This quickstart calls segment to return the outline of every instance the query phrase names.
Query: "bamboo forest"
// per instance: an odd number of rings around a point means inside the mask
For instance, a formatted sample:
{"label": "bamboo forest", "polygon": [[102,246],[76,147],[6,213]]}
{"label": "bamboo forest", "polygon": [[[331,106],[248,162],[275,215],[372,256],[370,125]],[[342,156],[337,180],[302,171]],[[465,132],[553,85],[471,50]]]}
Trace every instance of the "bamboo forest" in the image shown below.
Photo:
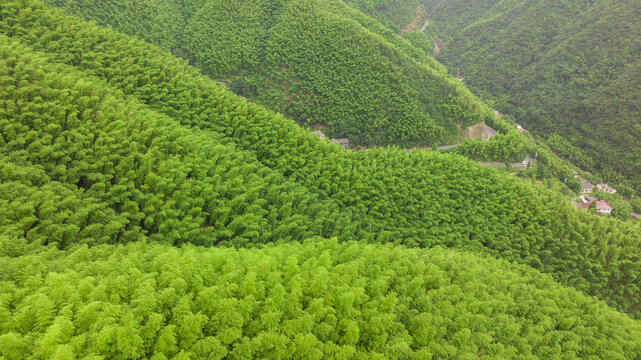
{"label": "bamboo forest", "polygon": [[[332,0],[104,0],[3,0],[0,9],[0,360],[35,359],[179,359],[641,359],[641,225],[630,216],[641,207],[634,183],[622,179],[617,193],[600,184],[587,211],[572,205],[589,181],[605,179],[567,160],[554,145],[522,130],[515,116],[493,112],[493,102],[476,95],[445,66],[424,52],[417,35],[399,34],[398,20],[413,16],[414,2],[373,3]],[[345,147],[336,138],[350,139]]]}

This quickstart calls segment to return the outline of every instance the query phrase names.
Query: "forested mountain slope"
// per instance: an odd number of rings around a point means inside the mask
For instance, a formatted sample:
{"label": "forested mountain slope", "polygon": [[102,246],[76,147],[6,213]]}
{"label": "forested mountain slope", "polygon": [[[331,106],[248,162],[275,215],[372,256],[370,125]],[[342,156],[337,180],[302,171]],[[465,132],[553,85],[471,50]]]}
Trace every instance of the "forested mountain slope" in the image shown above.
{"label": "forested mountain slope", "polygon": [[[233,94],[180,59],[149,44],[50,9],[34,0],[0,2],[0,269],[0,356],[16,360],[30,353],[35,358],[202,358],[204,353],[216,358],[402,358],[499,356],[528,358],[573,357],[636,358],[641,352],[638,333],[640,315],[641,227],[577,212],[561,196],[457,156],[394,148],[349,152],[310,133],[290,120]],[[617,313],[598,299],[628,314]]]}
{"label": "forested mountain slope", "polygon": [[291,0],[229,1],[213,0],[136,2],[67,0],[49,0],[49,4],[148,41],[188,59],[211,77],[225,82],[231,90],[307,125],[318,123],[328,126],[326,133],[333,137],[348,137],[353,144],[414,146],[454,143],[458,129],[483,121],[492,116],[489,108],[482,104],[432,59],[415,55],[416,50],[407,42],[376,22],[336,0]]}
{"label": "forested mountain slope", "polygon": [[[640,311],[638,298],[641,236],[638,226],[578,213],[562,197],[466,160],[433,152],[386,149],[351,153],[320,139],[286,119],[236,97],[182,62],[153,47],[45,9],[36,2],[5,2],[0,27],[4,35],[3,154],[7,159],[6,180],[37,188],[32,193],[72,190],[79,198],[78,203],[96,201],[101,215],[114,217],[102,242],[82,230],[94,215],[60,217],[61,229],[46,222],[39,228],[39,214],[59,215],[49,202],[44,213],[39,202],[8,201],[8,209],[26,214],[7,224],[9,233],[27,243],[40,243],[51,234],[64,239],[67,232],[87,243],[119,243],[133,241],[143,235],[165,243],[227,244],[241,246],[277,241],[299,241],[313,235],[429,247],[438,244],[486,252],[534,266],[553,275],[562,282],[595,295],[636,315]],[[23,174],[23,168],[34,168],[38,182]],[[7,188],[13,198],[24,196]]]}
{"label": "forested mountain slope", "polygon": [[631,359],[641,357],[641,324],[572,289],[563,287],[534,270],[504,262],[439,248],[427,250],[318,240],[259,249],[201,248],[189,246],[178,249],[167,245],[138,243],[122,246],[79,247],[67,252],[52,249],[15,258],[0,257],[0,300],[0,356],[8,360],[29,358],[154,359],[373,359],[480,358],[547,359],[556,358]]}
{"label": "forested mountain slope", "polygon": [[[417,32],[408,37],[432,54],[434,46],[432,42],[435,35],[445,44],[437,57],[454,73],[464,76],[466,82],[476,94],[493,99],[502,111],[514,115],[527,129],[544,138],[553,149],[586,170],[601,174],[606,181],[635,186],[637,191],[641,189],[641,114],[640,102],[641,55],[641,3],[637,1],[585,1],[581,0],[547,1],[498,0],[482,1],[409,1],[400,1],[400,8],[421,7],[430,24],[424,34],[429,40],[421,39]],[[360,9],[375,9],[369,13],[399,27],[413,19],[411,13],[403,20],[384,2],[348,1]]]}

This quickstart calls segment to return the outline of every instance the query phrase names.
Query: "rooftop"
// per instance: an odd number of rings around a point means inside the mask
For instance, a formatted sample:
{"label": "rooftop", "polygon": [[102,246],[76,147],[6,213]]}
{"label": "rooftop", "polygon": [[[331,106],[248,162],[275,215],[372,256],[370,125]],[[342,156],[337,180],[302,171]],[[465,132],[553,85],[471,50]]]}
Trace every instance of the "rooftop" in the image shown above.
{"label": "rooftop", "polygon": [[581,177],[581,188],[583,189],[587,189],[591,190],[594,189],[594,185],[590,183],[590,182],[585,179]]}
{"label": "rooftop", "polygon": [[596,208],[598,210],[596,211],[611,210],[613,209],[607,201],[603,200],[597,200]]}
{"label": "rooftop", "polygon": [[604,183],[601,183],[597,185],[598,188],[604,191],[612,193],[617,191],[616,190],[616,189]]}

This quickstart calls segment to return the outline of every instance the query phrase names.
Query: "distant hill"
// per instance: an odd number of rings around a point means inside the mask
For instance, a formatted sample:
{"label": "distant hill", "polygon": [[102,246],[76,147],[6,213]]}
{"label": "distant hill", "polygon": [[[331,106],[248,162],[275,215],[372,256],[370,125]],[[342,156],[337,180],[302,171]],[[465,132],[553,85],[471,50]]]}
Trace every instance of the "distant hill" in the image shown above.
{"label": "distant hill", "polygon": [[[399,8],[420,7],[431,24],[423,34],[414,33],[404,35],[433,55],[433,38],[437,36],[444,45],[437,57],[454,73],[463,75],[466,82],[477,95],[493,99],[502,112],[511,114],[531,132],[545,139],[556,152],[585,169],[600,174],[605,180],[641,190],[641,93],[640,89],[641,55],[641,4],[637,1],[590,1],[568,0],[552,2],[506,1],[409,1],[399,1]],[[398,29],[413,19],[408,13],[402,18],[382,2],[348,1],[380,19]]]}
{"label": "distant hill", "polygon": [[285,1],[271,0],[226,2],[217,0],[135,2],[51,0],[49,4],[153,43],[189,60],[212,78],[223,81],[234,92],[293,118],[303,125],[320,124],[331,137],[348,137],[353,145],[394,145],[404,146],[454,144],[459,125],[465,127],[484,121],[492,115],[490,109],[482,104],[432,59],[422,56],[408,42],[376,22],[336,0],[299,0]]}

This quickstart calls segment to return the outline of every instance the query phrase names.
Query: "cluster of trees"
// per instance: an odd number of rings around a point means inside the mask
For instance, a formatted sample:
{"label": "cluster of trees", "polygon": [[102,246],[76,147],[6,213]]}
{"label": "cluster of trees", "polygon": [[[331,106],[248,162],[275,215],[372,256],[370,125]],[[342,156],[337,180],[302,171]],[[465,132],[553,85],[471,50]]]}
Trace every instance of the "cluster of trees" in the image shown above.
{"label": "cluster of trees", "polygon": [[[4,149],[8,152],[2,178],[7,195],[3,200],[7,214],[7,225],[30,242],[57,242],[60,247],[67,247],[71,242],[94,243],[121,243],[138,240],[143,233],[152,240],[177,245],[185,241],[205,246],[230,242],[235,246],[279,240],[297,239],[313,234],[326,235],[322,229],[331,229],[338,213],[337,205],[319,200],[300,185],[290,181],[261,164],[248,152],[239,151],[234,145],[221,143],[219,134],[183,127],[174,120],[126,99],[104,85],[83,79],[66,65],[50,66],[46,57],[30,51],[17,43],[2,37],[0,47],[3,58],[11,60],[1,70],[12,75],[0,92],[5,108],[0,110]],[[95,211],[115,210],[119,227],[105,224],[104,214],[94,214],[94,209],[83,205],[83,197],[90,203],[98,199]],[[55,196],[40,197],[42,186],[57,187],[63,182],[83,191],[54,192]],[[105,237],[95,232],[94,223],[118,231]],[[69,192],[76,194],[82,199],[56,202]],[[30,180],[33,176],[39,180],[35,184]]]}
{"label": "cluster of trees", "polygon": [[528,153],[524,139],[517,131],[513,131],[508,134],[501,136],[497,136],[489,141],[476,138],[468,140],[459,145],[454,152],[458,153],[467,157],[475,160],[496,161],[513,163],[522,161]]}
{"label": "cluster of trees", "polygon": [[562,287],[548,277],[526,267],[441,248],[425,250],[318,239],[299,244],[284,244],[258,249],[208,248],[187,246],[180,249],[166,245],[138,243],[126,245],[78,246],[68,252],[45,248],[20,257],[0,257],[0,357],[7,360],[34,359],[304,359],[476,359],[480,357],[536,359],[565,358],[628,359],[641,357],[641,324],[572,289]]}
{"label": "cluster of trees", "polygon": [[[640,86],[641,62],[638,55],[641,49],[638,39],[641,35],[641,4],[634,0],[617,1],[613,0],[601,1],[568,0],[553,2],[509,1],[426,0],[421,2],[430,21],[430,32],[404,35],[415,44],[431,54],[435,35],[446,44],[438,57],[454,73],[460,73],[476,94],[493,99],[504,112],[512,114],[533,133],[547,139],[553,150],[587,171],[606,177],[613,172],[621,175],[615,184],[641,190],[641,128],[639,124],[641,95]],[[382,7],[374,9],[378,17],[400,24],[394,11]],[[362,1],[349,1],[363,10],[370,9]],[[403,4],[415,4],[416,0],[405,0]]]}
{"label": "cluster of trees", "polygon": [[[367,15],[375,19],[385,26],[398,33],[400,32],[402,28],[411,22],[417,14],[417,8],[422,14],[423,7],[418,0],[411,1],[403,0],[350,0],[345,2]],[[421,20],[425,17],[423,16],[418,20]],[[418,26],[422,26],[422,21]]]}
{"label": "cluster of trees", "polygon": [[[7,179],[33,188],[30,201],[27,195],[14,194],[6,212],[21,211],[37,219],[20,224],[13,220],[2,224],[0,234],[10,234],[15,254],[26,251],[19,244],[44,243],[50,234],[61,249],[77,241],[91,244],[132,242],[142,237],[169,244],[195,243],[201,245],[225,244],[243,247],[281,241],[300,241],[314,235],[350,240],[430,247],[438,244],[482,252],[533,266],[563,283],[593,295],[636,317],[641,315],[638,274],[641,268],[641,230],[636,226],[576,212],[561,196],[480,166],[464,158],[423,151],[409,152],[393,148],[348,152],[298,127],[294,122],[233,95],[186,64],[152,46],[45,8],[37,0],[1,3],[0,28],[2,35],[1,90],[2,152],[13,165],[6,167]],[[78,196],[77,207],[96,202],[97,207],[74,217],[71,211],[53,211],[35,195],[45,191]],[[35,174],[21,174],[18,168],[33,169]],[[96,225],[97,235],[85,229]]]}
{"label": "cluster of trees", "polygon": [[491,111],[432,59],[426,57],[393,32],[338,0],[269,0],[251,1],[191,0],[187,1],[167,0],[148,2],[97,2],[89,0],[45,0],[49,4],[148,41],[187,59],[211,77],[229,83],[232,90],[273,110],[281,112],[303,124],[322,123],[328,126],[328,135],[334,137],[348,137],[354,145],[397,145],[403,147],[450,144],[455,142],[458,125],[465,127],[491,118]]}
{"label": "cluster of trees", "polygon": [[[481,103],[460,84],[448,77],[445,68],[378,23],[339,2],[307,1],[278,2],[274,0],[230,3],[200,0],[181,2],[167,0],[153,3],[101,3],[73,0],[46,0],[49,4],[136,36],[186,58],[210,77],[224,80],[235,93],[254,100],[307,124],[319,122],[330,125],[328,136],[348,136],[352,144],[380,145],[395,144],[404,147],[420,145],[445,145],[454,143],[460,126],[464,127],[483,120],[508,137],[498,136],[490,143],[477,141],[460,148],[457,153],[479,160],[509,162],[522,161],[527,151],[540,152],[528,139],[519,136],[510,124],[492,116],[487,106]],[[400,19],[414,14],[419,4],[402,3],[411,7],[401,11],[401,2],[369,5],[398,12]],[[171,25],[160,28],[152,23],[171,16]],[[564,165],[553,169],[555,173],[561,172]],[[398,98],[398,93],[412,96]]]}

